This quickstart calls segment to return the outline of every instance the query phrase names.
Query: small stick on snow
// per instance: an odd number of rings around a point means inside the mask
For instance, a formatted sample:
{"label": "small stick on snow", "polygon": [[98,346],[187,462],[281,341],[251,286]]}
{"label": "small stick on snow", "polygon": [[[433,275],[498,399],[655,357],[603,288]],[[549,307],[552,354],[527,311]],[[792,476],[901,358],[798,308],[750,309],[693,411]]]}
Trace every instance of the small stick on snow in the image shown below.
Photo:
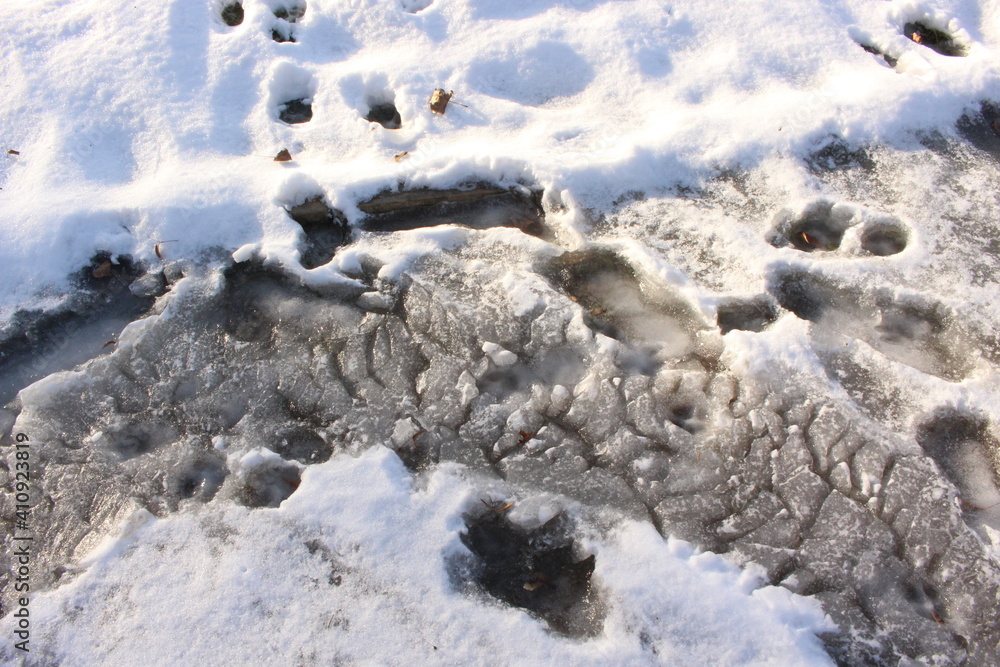
{"label": "small stick on snow", "polygon": [[162,260],[163,259],[163,255],[161,250],[161,246],[166,243],[177,242],[179,240],[169,240],[165,241],[158,241],[154,247],[154,251],[157,257]]}

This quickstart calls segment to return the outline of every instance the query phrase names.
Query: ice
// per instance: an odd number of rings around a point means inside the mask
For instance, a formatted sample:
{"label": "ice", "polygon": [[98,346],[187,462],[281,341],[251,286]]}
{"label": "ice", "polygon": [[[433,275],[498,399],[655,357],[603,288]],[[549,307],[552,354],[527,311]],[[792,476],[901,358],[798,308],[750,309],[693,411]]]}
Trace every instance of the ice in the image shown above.
{"label": "ice", "polygon": [[[13,399],[19,390],[38,380],[58,371],[68,370],[107,351],[109,347],[115,345],[122,330],[135,319],[152,308],[153,298],[163,293],[166,287],[163,272],[143,273],[143,267],[135,265],[130,258],[98,254],[77,276],[78,289],[54,307],[18,311],[0,335],[0,401],[6,403]],[[107,275],[93,275],[107,261]]]}
{"label": "ice", "polygon": [[[450,460],[503,479],[520,498],[549,492],[572,502],[582,522],[604,527],[624,517],[642,521],[652,516],[660,530],[762,567],[773,584],[786,580],[798,592],[836,591],[851,600],[867,585],[844,558],[883,558],[901,548],[907,559],[896,566],[901,593],[863,610],[869,620],[855,628],[849,608],[833,620],[863,637],[888,636],[885,651],[916,655],[930,650],[964,652],[954,635],[914,630],[927,619],[926,599],[905,596],[905,589],[943,585],[932,565],[968,529],[946,490],[949,482],[933,471],[901,477],[916,450],[899,462],[860,428],[864,419],[818,395],[804,396],[794,382],[748,410],[738,403],[756,400],[740,388],[760,381],[674,348],[674,342],[629,334],[612,341],[596,330],[589,336],[563,334],[590,304],[573,298],[545,265],[511,274],[510,265],[488,260],[500,242],[512,258],[530,252],[514,230],[487,230],[468,236],[462,247],[419,258],[396,282],[369,276],[366,289],[401,306],[367,311],[353,306],[354,295],[323,295],[299,285],[294,273],[268,269],[255,260],[191,273],[164,298],[169,304],[126,344],[73,374],[22,390],[15,429],[39,434],[45,488],[61,500],[44,517],[45,579],[55,582],[62,565],[84,555],[67,535],[103,535],[136,503],[159,516],[234,503],[258,509],[283,507],[299,494],[310,470],[337,453],[359,454],[376,445],[389,446],[410,470],[432,470]],[[406,246],[408,233],[358,240],[375,266]],[[555,384],[541,360],[562,349],[577,361],[568,385]],[[526,280],[544,307],[520,310],[501,286]],[[624,363],[622,350],[643,345],[660,362],[652,373]],[[86,525],[62,509],[70,500],[93,509]],[[952,613],[950,599],[935,596],[931,611],[940,617]],[[476,257],[480,270],[456,280],[457,268]],[[990,573],[991,561],[971,559],[961,567]],[[861,656],[855,644],[832,643],[845,656]],[[598,263],[577,265],[580,275],[606,270]],[[93,460],[72,457],[79,446],[93,453]],[[933,504],[915,501],[942,489]],[[637,298],[630,309],[656,308]],[[942,510],[945,518],[923,519]]]}

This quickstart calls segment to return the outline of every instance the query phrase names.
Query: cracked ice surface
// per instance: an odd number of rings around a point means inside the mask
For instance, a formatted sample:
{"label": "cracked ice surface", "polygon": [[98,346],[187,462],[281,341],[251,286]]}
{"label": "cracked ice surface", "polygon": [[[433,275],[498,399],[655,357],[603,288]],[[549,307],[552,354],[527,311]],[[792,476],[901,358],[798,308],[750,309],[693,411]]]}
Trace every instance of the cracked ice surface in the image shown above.
{"label": "cracked ice surface", "polygon": [[[432,559],[440,569],[412,574],[440,597],[456,545],[456,519],[494,491],[524,503],[516,516],[529,525],[568,509],[598,556],[592,591],[604,627],[596,642],[613,642],[624,624],[644,652],[677,651],[678,637],[663,628],[640,630],[630,624],[633,585],[603,569],[604,558],[616,559],[612,527],[624,521],[652,522],[658,530],[752,567],[767,582],[816,599],[842,632],[823,636],[834,655],[866,663],[908,654],[954,661],[985,654],[996,641],[997,566],[964,518],[954,487],[971,452],[990,456],[989,427],[949,411],[926,418],[918,442],[881,427],[795,364],[794,352],[767,352],[768,370],[733,363],[740,345],[787,345],[801,336],[804,321],[790,314],[757,337],[719,335],[683,289],[660,281],[648,254],[604,249],[565,254],[539,240],[505,229],[449,232],[449,250],[413,255],[432,230],[365,236],[346,250],[349,282],[318,291],[301,285],[296,275],[251,259],[209,267],[178,266],[186,275],[157,305],[157,312],[127,328],[114,351],[78,371],[57,374],[20,392],[12,430],[33,433],[45,499],[34,507],[44,559],[37,575],[60,592],[44,607],[52,619],[82,603],[130,607],[113,582],[119,570],[181,530],[206,535],[198,547],[245,561],[265,530],[279,530],[282,556],[300,562],[292,589],[315,577],[316,553],[345,554],[363,561],[378,555],[337,544],[353,532],[336,522],[311,529],[294,517],[299,504],[326,507],[310,490],[345,464],[344,453],[393,467],[392,482],[429,495],[445,470],[458,479],[448,527],[406,517],[369,520],[446,533]],[[684,332],[687,342],[661,341],[631,324],[642,311]],[[933,444],[954,427],[963,424],[968,450],[934,460]],[[385,496],[374,481],[365,502],[409,505],[401,489]],[[415,592],[395,587],[385,592],[405,617]],[[281,507],[274,519],[249,519],[248,509]],[[106,536],[125,520],[140,524],[109,544]],[[387,574],[366,561],[360,586]],[[359,612],[329,611],[346,624]],[[398,561],[400,547],[384,546],[387,559]],[[225,538],[248,529],[259,537]]]}

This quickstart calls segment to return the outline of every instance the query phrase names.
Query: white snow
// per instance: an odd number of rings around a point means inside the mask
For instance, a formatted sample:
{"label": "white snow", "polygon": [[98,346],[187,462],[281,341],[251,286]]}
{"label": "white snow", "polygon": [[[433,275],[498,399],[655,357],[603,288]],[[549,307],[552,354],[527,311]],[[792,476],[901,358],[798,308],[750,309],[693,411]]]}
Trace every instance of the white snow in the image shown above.
{"label": "white snow", "polygon": [[[154,246],[160,240],[179,239],[165,248],[168,257],[188,257],[211,245],[235,250],[247,243],[263,243],[266,256],[290,262],[296,227],[279,206],[319,193],[354,218],[358,199],[403,180],[409,185],[450,185],[474,179],[541,184],[570,209],[606,206],[625,190],[654,192],[680,183],[695,184],[713,167],[752,166],[817,144],[833,133],[854,142],[899,140],[907,130],[949,128],[962,110],[998,91],[995,49],[1000,33],[991,2],[780,1],[741,6],[719,0],[694,2],[565,0],[396,2],[387,0],[313,0],[295,27],[297,44],[271,41],[272,14],[263,2],[247,2],[243,25],[229,29],[218,17],[218,3],[177,0],[153,5],[82,0],[71,4],[44,1],[1,8],[6,35],[0,120],[3,148],[21,151],[0,160],[0,239],[3,319],[18,305],[66,289],[67,268],[81,266],[97,250],[125,253],[155,263]],[[903,22],[924,17],[950,30],[969,46],[969,56],[949,59],[901,36]],[[387,130],[362,118],[375,98],[393,98],[403,120],[402,130]],[[279,103],[300,97],[313,102],[314,120],[293,127],[276,122]],[[879,65],[852,40],[859,33],[902,60],[901,72]],[[446,115],[431,114],[426,102],[435,87],[456,90]],[[275,164],[268,159],[287,146],[295,161]],[[582,224],[579,215],[563,215],[564,225]],[[409,158],[395,164],[392,155],[405,150]]]}
{"label": "white snow", "polygon": [[385,664],[628,664],[662,660],[675,664],[828,664],[814,631],[833,628],[817,606],[782,589],[759,588],[759,580],[712,554],[699,553],[679,540],[664,541],[650,525],[629,523],[587,545],[598,557],[599,596],[607,611],[604,633],[587,641],[569,641],[548,633],[526,613],[457,592],[448,577],[447,560],[464,549],[459,540],[463,511],[474,510],[492,483],[467,476],[459,466],[446,465],[421,480],[410,476],[392,451],[376,447],[356,459],[342,456],[306,470],[299,490],[277,509],[254,511],[233,507],[214,513],[184,514],[150,522],[146,512],[122,527],[122,534],[97,548],[76,580],[32,601],[33,623],[44,630],[34,640],[46,657],[67,665],[132,662],[140,655],[144,664],[266,664],[303,662],[375,662]]}

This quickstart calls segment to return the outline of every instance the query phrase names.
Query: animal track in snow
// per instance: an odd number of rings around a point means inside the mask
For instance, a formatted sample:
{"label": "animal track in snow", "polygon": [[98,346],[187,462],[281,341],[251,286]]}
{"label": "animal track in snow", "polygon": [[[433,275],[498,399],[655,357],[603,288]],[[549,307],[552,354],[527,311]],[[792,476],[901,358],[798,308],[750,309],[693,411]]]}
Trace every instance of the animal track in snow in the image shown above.
{"label": "animal track in snow", "polygon": [[1000,162],[1000,104],[993,102],[983,101],[978,111],[969,111],[960,118],[957,124],[958,131],[965,139],[977,149],[988,154],[996,161]]}
{"label": "animal track in snow", "polygon": [[365,119],[373,123],[377,123],[388,129],[398,129],[402,127],[401,117],[393,102],[384,102],[382,103],[374,103],[366,114]]}
{"label": "animal track in snow", "polygon": [[192,452],[185,460],[179,462],[171,469],[166,478],[165,487],[168,496],[175,498],[179,501],[192,500],[199,502],[208,502],[214,497],[229,474],[223,457],[214,451]]}
{"label": "animal track in snow", "polygon": [[305,15],[307,7],[305,0],[300,0],[298,2],[276,8],[273,12],[276,18],[287,21],[290,23],[295,23]]}
{"label": "animal track in snow", "polygon": [[835,204],[827,200],[821,200],[810,204],[801,212],[796,214],[786,209],[777,215],[774,225],[768,236],[768,240],[775,248],[790,245],[796,249],[805,252],[824,251],[833,251],[840,247],[845,232],[851,225],[856,213],[855,209]]}
{"label": "animal track in snow", "polygon": [[657,348],[654,355],[675,358],[686,357],[694,348],[696,332],[705,328],[689,305],[677,298],[644,283],[629,262],[613,251],[605,249],[566,252],[554,260],[549,270],[554,282],[585,310],[584,322],[594,331],[618,340],[630,339]]}
{"label": "animal track in snow", "polygon": [[302,252],[301,263],[305,268],[310,269],[323,265],[330,261],[337,248],[346,242],[350,234],[347,221],[343,214],[333,209],[326,203],[320,194],[286,209],[290,217],[301,225],[305,235],[305,247]]}
{"label": "animal track in snow", "polygon": [[767,235],[767,240],[775,247],[792,247],[799,251],[811,253],[819,251],[828,253],[840,250],[849,229],[861,235],[853,246],[870,255],[885,256],[901,253],[908,245],[909,233],[905,225],[894,217],[871,213],[858,207],[847,204],[838,204],[828,200],[820,200],[810,203],[797,213],[786,209],[776,215],[774,225]]}
{"label": "animal track in snow", "polygon": [[271,34],[273,40],[280,43],[288,42],[292,43],[296,43],[295,29],[294,25],[305,15],[306,9],[306,5],[304,0],[301,3],[288,6],[282,6],[273,10],[275,21]]}
{"label": "animal track in snow", "polygon": [[966,46],[957,41],[955,37],[942,30],[936,29],[918,21],[904,23],[903,30],[904,36],[916,43],[931,49],[942,55],[954,57],[968,56],[968,50]]}
{"label": "animal track in snow", "polygon": [[947,308],[942,305],[917,297],[903,298],[894,296],[888,291],[869,292],[838,285],[817,274],[805,270],[782,267],[774,269],[768,281],[768,288],[781,306],[801,318],[818,324],[822,332],[834,332],[863,341],[885,356],[929,374],[951,381],[963,380],[976,365],[972,346]]}
{"label": "animal track in snow", "polygon": [[308,122],[312,119],[313,115],[311,102],[304,98],[288,100],[279,107],[279,119],[288,124],[300,124]]}
{"label": "animal track in snow", "polygon": [[271,33],[272,40],[279,43],[296,43],[295,32],[291,25],[286,22],[282,22],[273,27]]}
{"label": "animal track in snow", "polygon": [[254,508],[277,507],[297,489],[301,480],[301,470],[297,465],[285,461],[273,453],[269,456],[264,456],[262,460],[242,471],[240,483],[233,492],[236,500],[247,507]]}
{"label": "animal track in snow", "polygon": [[270,101],[273,106],[276,119],[288,124],[299,124],[308,122],[313,118],[312,103],[317,87],[317,83],[312,73],[284,60],[276,64],[272,73],[270,85]]}
{"label": "animal track in snow", "polygon": [[232,2],[225,5],[221,11],[221,17],[224,23],[228,26],[233,27],[241,25],[244,19],[245,14],[243,6],[240,2]]}
{"label": "animal track in snow", "polygon": [[858,45],[867,52],[879,57],[888,67],[895,68],[898,62],[898,58],[886,53],[877,47],[864,43],[858,42]]}
{"label": "animal track in snow", "polygon": [[909,235],[905,227],[900,223],[887,222],[870,224],[861,234],[861,248],[869,254],[877,256],[888,256],[900,253],[907,247]]}
{"label": "animal track in snow", "polygon": [[992,514],[1000,517],[1000,509],[996,509],[1000,501],[1000,442],[991,432],[988,422],[985,418],[951,408],[938,411],[918,427],[917,440],[927,454],[935,460],[949,479],[958,487],[963,509],[971,512],[996,510]]}
{"label": "animal track in snow", "polygon": [[756,332],[761,332],[777,319],[779,312],[774,300],[765,294],[761,297],[750,299],[726,299],[720,302],[717,307],[717,323],[722,335],[734,330],[742,330]]}
{"label": "animal track in snow", "polygon": [[405,12],[412,14],[416,14],[428,8],[433,4],[433,0],[399,0],[400,7]]}

